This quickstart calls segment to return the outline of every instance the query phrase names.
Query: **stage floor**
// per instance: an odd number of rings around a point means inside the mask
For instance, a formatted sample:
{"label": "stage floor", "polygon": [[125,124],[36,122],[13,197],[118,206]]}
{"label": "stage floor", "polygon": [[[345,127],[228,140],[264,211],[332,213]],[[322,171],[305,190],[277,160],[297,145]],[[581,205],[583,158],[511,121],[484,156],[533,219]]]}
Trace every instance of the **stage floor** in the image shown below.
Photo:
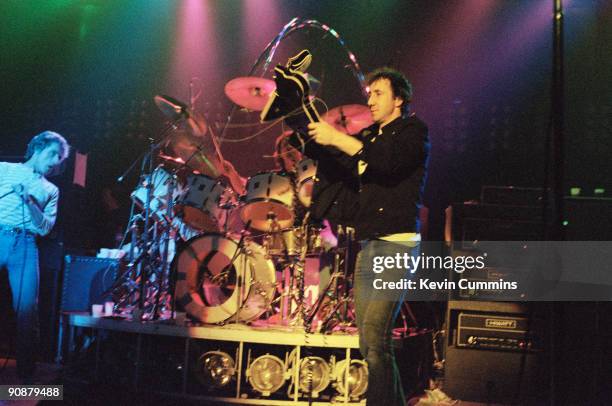
{"label": "stage floor", "polygon": [[238,323],[233,323],[222,325],[213,325],[197,326],[186,323],[182,324],[175,324],[173,320],[151,322],[133,321],[120,318],[110,317],[95,318],[87,313],[79,312],[68,312],[63,315],[63,324],[66,326],[91,328],[142,334],[170,336],[188,338],[264,344],[336,348],[348,348],[357,349],[359,345],[359,336],[353,328],[348,332],[337,331],[332,334],[306,333],[302,327],[276,325],[263,322],[249,325]]}

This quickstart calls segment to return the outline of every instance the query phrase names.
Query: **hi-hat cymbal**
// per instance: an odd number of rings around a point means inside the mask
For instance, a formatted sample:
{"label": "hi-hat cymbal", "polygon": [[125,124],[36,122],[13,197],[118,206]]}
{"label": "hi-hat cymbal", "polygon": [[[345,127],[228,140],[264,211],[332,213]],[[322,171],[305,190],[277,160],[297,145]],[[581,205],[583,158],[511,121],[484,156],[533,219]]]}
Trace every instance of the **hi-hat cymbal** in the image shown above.
{"label": "hi-hat cymbal", "polygon": [[167,117],[171,120],[176,121],[182,120],[178,127],[183,127],[192,134],[199,137],[202,137],[206,135],[208,128],[207,124],[203,116],[189,109],[186,104],[172,97],[165,95],[155,95],[154,101],[159,110]]}
{"label": "hi-hat cymbal", "polygon": [[276,86],[273,80],[257,77],[239,77],[229,81],[225,86],[225,93],[229,99],[238,105],[253,111],[261,111],[265,106],[271,93],[275,90]]}
{"label": "hi-hat cymbal", "polygon": [[322,118],[338,130],[350,134],[354,134],[360,131],[360,130],[373,124],[373,122],[369,108],[364,105],[352,104],[350,105],[342,105],[329,110]]}
{"label": "hi-hat cymbal", "polygon": [[154,102],[161,112],[171,120],[177,120],[188,115],[188,108],[186,104],[172,97],[165,95],[155,95],[154,98]]}

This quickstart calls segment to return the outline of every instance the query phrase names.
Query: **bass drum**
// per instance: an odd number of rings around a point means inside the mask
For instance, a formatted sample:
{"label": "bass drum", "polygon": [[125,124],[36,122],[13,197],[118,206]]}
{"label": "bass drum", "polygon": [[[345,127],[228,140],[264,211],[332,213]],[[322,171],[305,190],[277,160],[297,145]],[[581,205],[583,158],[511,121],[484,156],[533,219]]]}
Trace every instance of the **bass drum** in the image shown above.
{"label": "bass drum", "polygon": [[274,263],[268,260],[262,247],[250,241],[245,242],[243,250],[239,250],[237,241],[216,233],[209,233],[192,238],[176,257],[177,279],[175,293],[177,304],[181,305],[190,316],[204,323],[211,324],[233,321],[249,322],[256,319],[269,309],[275,292],[276,280]]}

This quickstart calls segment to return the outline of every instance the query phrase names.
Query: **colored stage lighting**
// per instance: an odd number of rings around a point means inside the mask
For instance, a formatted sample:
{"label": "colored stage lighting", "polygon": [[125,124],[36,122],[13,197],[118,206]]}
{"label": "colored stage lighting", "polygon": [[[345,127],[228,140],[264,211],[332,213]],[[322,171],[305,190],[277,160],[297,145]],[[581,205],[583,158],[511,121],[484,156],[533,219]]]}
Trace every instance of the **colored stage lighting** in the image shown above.
{"label": "colored stage lighting", "polygon": [[250,383],[253,388],[264,396],[268,396],[282,387],[286,379],[286,368],[284,362],[279,358],[273,355],[267,354],[255,359],[247,369],[246,374]]}
{"label": "colored stage lighting", "polygon": [[303,358],[300,364],[299,379],[299,389],[301,393],[308,394],[314,398],[318,397],[319,393],[326,389],[330,382],[330,366],[323,358],[314,356],[312,356]]}
{"label": "colored stage lighting", "polygon": [[203,374],[205,382],[209,383],[218,388],[224,387],[230,383],[236,372],[235,367],[235,363],[232,357],[225,352],[217,351],[210,351],[205,353],[199,358],[200,366],[199,368]]}
{"label": "colored stage lighting", "polygon": [[366,362],[362,360],[351,360],[347,375],[346,371],[347,365],[347,359],[337,362],[334,368],[334,375],[337,380],[335,386],[339,394],[343,396],[347,393],[347,386],[348,388],[348,396],[351,398],[359,398],[367,391],[368,383],[368,370]]}

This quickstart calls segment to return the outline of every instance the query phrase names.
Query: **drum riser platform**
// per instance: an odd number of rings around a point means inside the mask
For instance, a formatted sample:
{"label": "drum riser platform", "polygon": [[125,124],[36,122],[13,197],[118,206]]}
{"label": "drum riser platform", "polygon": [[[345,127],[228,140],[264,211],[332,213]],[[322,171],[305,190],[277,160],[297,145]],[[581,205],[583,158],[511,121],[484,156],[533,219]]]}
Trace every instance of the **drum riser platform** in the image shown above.
{"label": "drum riser platform", "polygon": [[[109,357],[125,358],[131,356],[125,367],[111,365],[111,369],[120,371],[123,377],[112,376],[115,380],[123,382],[133,390],[159,393],[161,395],[205,400],[217,404],[290,405],[309,405],[308,398],[297,390],[296,385],[288,386],[299,379],[299,369],[285,365],[287,380],[280,389],[269,397],[262,396],[251,388],[247,375],[248,364],[260,355],[275,354],[286,362],[290,353],[294,354],[297,366],[304,356],[319,356],[330,362],[330,357],[339,361],[346,359],[360,359],[357,334],[338,333],[329,335],[319,334],[307,334],[302,330],[291,327],[268,325],[253,327],[242,324],[229,324],[221,326],[199,326],[175,325],[170,322],[142,322],[105,318],[94,318],[84,313],[63,313],[61,321],[57,361],[63,361],[69,371],[73,368],[76,372],[83,357],[76,342],[88,340],[78,339],[87,336],[94,344],[90,350],[93,359],[85,369],[87,373],[77,372],[78,377],[92,383],[108,378],[104,365]],[[199,354],[211,350],[222,350],[235,359],[235,375],[228,387],[211,390],[193,377]],[[323,405],[334,404],[363,405],[366,400],[352,399],[340,395],[333,386],[334,378],[321,396],[312,400],[312,405]],[[112,347],[102,342],[110,337],[119,337],[127,346],[115,343]],[[173,360],[177,361],[182,366],[164,371],[163,367],[172,364]]]}

